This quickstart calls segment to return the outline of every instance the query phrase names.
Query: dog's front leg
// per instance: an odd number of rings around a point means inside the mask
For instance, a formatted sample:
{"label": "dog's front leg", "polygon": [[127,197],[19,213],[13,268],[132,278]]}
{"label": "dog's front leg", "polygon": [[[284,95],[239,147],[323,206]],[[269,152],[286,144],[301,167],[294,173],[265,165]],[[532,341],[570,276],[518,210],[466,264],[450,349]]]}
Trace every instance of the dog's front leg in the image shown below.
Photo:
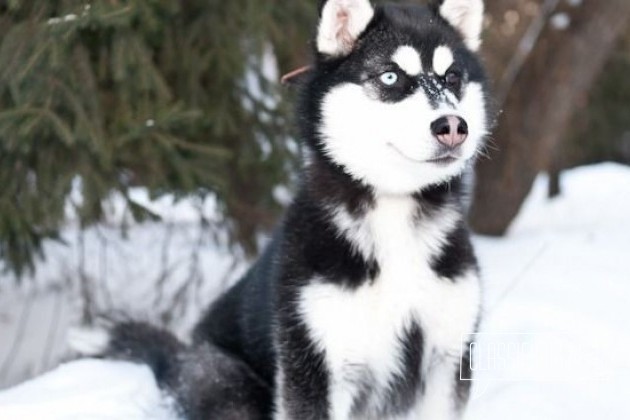
{"label": "dog's front leg", "polygon": [[279,323],[279,339],[277,343],[278,357],[275,384],[275,420],[321,420],[330,419],[329,390],[330,379],[323,352],[318,350],[308,336],[306,326],[292,317],[283,320],[280,316]]}
{"label": "dog's front leg", "polygon": [[446,357],[433,365],[425,379],[425,393],[416,411],[408,418],[416,420],[457,420],[461,418],[462,414],[462,404],[460,392],[463,392],[458,388],[468,386],[469,383],[460,384],[459,377],[459,360],[451,357]]}

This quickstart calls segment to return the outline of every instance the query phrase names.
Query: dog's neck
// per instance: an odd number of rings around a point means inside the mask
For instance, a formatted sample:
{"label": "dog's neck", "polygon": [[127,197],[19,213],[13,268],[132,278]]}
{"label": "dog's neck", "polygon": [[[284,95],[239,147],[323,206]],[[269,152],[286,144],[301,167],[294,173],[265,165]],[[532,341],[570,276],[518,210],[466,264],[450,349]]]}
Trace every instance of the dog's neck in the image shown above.
{"label": "dog's neck", "polygon": [[[374,207],[378,199],[390,195],[381,193],[353,178],[341,167],[320,156],[314,154],[310,157],[305,169],[305,175],[303,179],[303,187],[308,197],[318,204],[328,208],[342,208],[354,217],[359,217]],[[420,210],[419,215],[429,215],[447,206],[454,208],[463,214],[463,206],[461,202],[461,194],[465,186],[461,175],[441,184],[428,186],[422,190],[405,196],[407,197],[414,200]],[[396,196],[400,198],[404,196]]]}
{"label": "dog's neck", "polygon": [[[389,273],[403,268],[411,262],[421,271],[411,276],[422,275],[440,269],[436,262],[441,261],[443,249],[451,244],[448,236],[462,226],[464,215],[460,192],[463,182],[458,177],[447,184],[430,187],[421,192],[405,195],[381,194],[353,179],[340,168],[324,160],[311,159],[305,171],[302,187],[295,209],[300,210],[291,212],[298,234],[302,233],[303,225],[308,225],[310,230],[317,233],[315,242],[309,245],[307,258],[314,258],[318,267],[322,264],[326,268],[323,275],[353,287],[372,281],[381,271]],[[339,269],[348,265],[352,270]]]}

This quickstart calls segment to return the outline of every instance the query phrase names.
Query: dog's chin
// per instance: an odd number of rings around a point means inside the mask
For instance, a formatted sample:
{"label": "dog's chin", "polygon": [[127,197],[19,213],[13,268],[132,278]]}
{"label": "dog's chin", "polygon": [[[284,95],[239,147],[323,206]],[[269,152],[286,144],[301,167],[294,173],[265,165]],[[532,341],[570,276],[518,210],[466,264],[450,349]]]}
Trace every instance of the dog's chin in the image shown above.
{"label": "dog's chin", "polygon": [[366,147],[351,153],[346,149],[327,149],[326,156],[342,168],[352,178],[371,188],[378,194],[393,195],[407,195],[416,193],[432,186],[442,184],[461,174],[467,166],[467,158],[464,149],[449,151],[437,150],[431,153],[413,155],[400,145],[382,143],[382,147]]}
{"label": "dog's chin", "polygon": [[417,160],[413,158],[405,158],[395,155],[390,155],[375,163],[379,167],[377,169],[372,166],[371,170],[355,168],[351,169],[346,166],[346,169],[352,177],[371,187],[377,194],[390,195],[410,195],[434,186],[446,183],[463,172],[467,166],[466,161],[463,157],[447,156],[437,156],[432,158]]}
{"label": "dog's chin", "polygon": [[435,185],[443,184],[462,174],[467,166],[468,159],[462,150],[458,150],[438,152],[427,156],[416,156],[393,144],[387,144],[393,157],[393,161],[400,162],[391,168],[391,176],[398,179],[398,183],[389,182],[385,183],[378,179],[371,179],[374,188],[381,191],[408,194],[412,194]]}

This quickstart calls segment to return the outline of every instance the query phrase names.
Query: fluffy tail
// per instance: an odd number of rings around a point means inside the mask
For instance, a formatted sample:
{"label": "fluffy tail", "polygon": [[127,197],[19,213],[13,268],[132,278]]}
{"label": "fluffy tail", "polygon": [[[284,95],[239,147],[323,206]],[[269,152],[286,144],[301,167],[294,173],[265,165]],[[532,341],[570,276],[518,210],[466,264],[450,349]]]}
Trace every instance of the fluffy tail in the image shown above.
{"label": "fluffy tail", "polygon": [[69,339],[71,347],[83,355],[101,357],[147,364],[152,370],[159,386],[173,396],[177,402],[183,417],[189,419],[263,420],[271,417],[271,393],[269,387],[242,361],[228,354],[210,343],[205,343],[189,347],[180,342],[176,337],[166,330],[142,322],[125,322],[114,325],[111,329],[76,329],[71,332]]}

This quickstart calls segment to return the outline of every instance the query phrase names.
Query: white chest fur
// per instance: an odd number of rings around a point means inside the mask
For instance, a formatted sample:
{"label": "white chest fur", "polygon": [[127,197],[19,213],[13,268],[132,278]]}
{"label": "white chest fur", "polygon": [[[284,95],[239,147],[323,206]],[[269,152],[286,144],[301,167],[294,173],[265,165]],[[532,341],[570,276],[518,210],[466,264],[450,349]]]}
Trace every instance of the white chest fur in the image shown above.
{"label": "white chest fur", "polygon": [[366,379],[355,376],[369,371],[371,385],[384,389],[394,374],[401,372],[400,339],[406,328],[413,320],[422,327],[425,354],[434,353],[459,356],[462,335],[472,332],[479,308],[479,285],[473,272],[455,281],[439,278],[430,267],[431,257],[439,251],[447,235],[455,226],[459,215],[452,209],[444,211],[430,220],[413,218],[418,208],[412,199],[400,197],[378,198],[375,208],[360,219],[354,219],[342,211],[336,213],[335,222],[340,230],[364,256],[377,258],[380,269],[378,277],[354,290],[345,290],[322,279],[316,279],[302,292],[300,306],[312,338],[324,352],[331,375],[331,401],[333,418],[349,418],[357,382]]}

